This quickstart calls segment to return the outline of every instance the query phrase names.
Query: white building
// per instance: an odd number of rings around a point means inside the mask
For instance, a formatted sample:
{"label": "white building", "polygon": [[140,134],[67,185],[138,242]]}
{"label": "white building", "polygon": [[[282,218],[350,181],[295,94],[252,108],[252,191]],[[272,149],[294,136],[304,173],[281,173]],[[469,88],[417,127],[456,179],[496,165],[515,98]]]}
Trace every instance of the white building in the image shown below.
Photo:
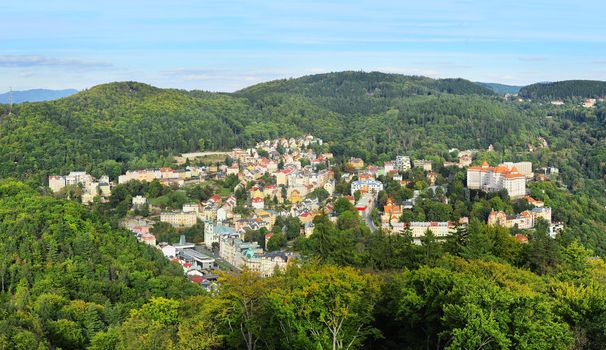
{"label": "white building", "polygon": [[251,200],[252,207],[255,209],[259,209],[260,210],[264,208],[264,199],[260,197],[256,197]]}
{"label": "white building", "polygon": [[132,203],[133,207],[144,207],[146,204],[147,206],[147,200],[144,196],[138,195],[132,198]]}
{"label": "white building", "polygon": [[58,192],[66,186],[75,185],[82,185],[85,189],[90,187],[94,180],[93,177],[85,172],[71,172],[65,176],[58,176],[54,175],[49,177],[49,186],[54,193]]}
{"label": "white building", "polygon": [[428,230],[431,231],[436,238],[443,238],[448,236],[454,232],[455,228],[454,223],[450,222],[410,222],[409,226],[414,242],[418,244],[420,243],[420,238],[425,236],[425,235]]}
{"label": "white building", "polygon": [[514,168],[516,168],[519,173],[523,175],[529,177],[533,177],[532,162],[525,161],[523,162],[505,162],[500,165],[502,165],[506,166],[510,171]]}
{"label": "white building", "polygon": [[428,160],[414,160],[413,163],[414,167],[418,167],[423,169],[425,171],[432,171],[432,162]]}
{"label": "white building", "polygon": [[470,189],[482,190],[488,192],[497,192],[503,189],[506,189],[510,197],[515,198],[526,196],[526,177],[518,172],[516,166],[509,169],[505,165],[500,165],[496,167],[490,167],[488,163],[484,162],[481,166],[474,166],[467,169],[467,187]]}
{"label": "white building", "polygon": [[212,244],[220,242],[221,237],[238,237],[239,235],[234,228],[218,224],[215,224],[211,221],[205,221],[204,226],[204,243],[208,249],[212,249]]}
{"label": "white building", "polygon": [[356,180],[358,181],[353,181],[351,185],[351,194],[353,195],[356,191],[367,192],[371,191],[378,192],[383,190],[383,186],[382,182],[375,180]]}
{"label": "white building", "polygon": [[397,156],[393,164],[394,169],[400,171],[406,171],[411,169],[411,164],[410,157],[406,156]]}

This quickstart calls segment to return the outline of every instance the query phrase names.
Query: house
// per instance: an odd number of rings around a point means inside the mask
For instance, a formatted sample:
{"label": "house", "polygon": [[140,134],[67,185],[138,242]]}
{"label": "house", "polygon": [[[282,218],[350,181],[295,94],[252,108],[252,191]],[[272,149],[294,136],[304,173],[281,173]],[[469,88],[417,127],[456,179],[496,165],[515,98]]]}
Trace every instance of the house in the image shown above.
{"label": "house", "polygon": [[367,215],[373,210],[374,206],[374,198],[372,194],[370,193],[364,193],[360,198],[358,202],[355,205],[356,210],[363,216]]}
{"label": "house", "polygon": [[413,163],[414,167],[422,168],[425,171],[432,171],[432,162],[428,160],[414,160]]}
{"label": "house", "polygon": [[149,245],[152,246],[156,246],[156,239],[154,235],[150,233],[144,233],[137,237],[139,241]]}
{"label": "house", "polygon": [[308,222],[303,225],[304,234],[307,238],[313,233],[315,225],[314,226],[313,220],[312,222]]}
{"label": "house", "polygon": [[132,198],[132,204],[134,208],[138,208],[145,207],[147,204],[147,200],[144,196],[138,195]]}
{"label": "house", "polygon": [[303,196],[301,195],[301,191],[300,191],[296,189],[293,189],[288,192],[290,192],[289,197],[289,201],[292,203],[297,203],[302,201],[303,200]]}
{"label": "house", "polygon": [[544,202],[542,201],[537,200],[529,196],[527,196],[526,199],[529,204],[534,206],[535,207],[544,207]]}
{"label": "house", "polygon": [[299,219],[300,220],[302,224],[305,224],[313,222],[314,215],[310,212],[309,211],[305,211],[298,215]]}
{"label": "house", "polygon": [[363,160],[359,158],[351,157],[347,164],[350,167],[357,170],[364,168],[364,162]]}
{"label": "house", "polygon": [[253,197],[251,201],[252,206],[254,209],[261,210],[264,208],[264,199],[261,197]]}
{"label": "house", "polygon": [[398,222],[402,214],[402,207],[394,204],[392,199],[388,198],[386,203],[384,206],[383,210],[383,214],[381,217],[381,222],[384,223],[390,223],[394,221]]}
{"label": "house", "polygon": [[595,98],[588,98],[583,100],[582,106],[586,108],[594,108],[597,102]]}
{"label": "house", "polygon": [[522,234],[516,234],[515,236],[514,234],[514,238],[518,243],[523,244],[528,244],[528,237]]}

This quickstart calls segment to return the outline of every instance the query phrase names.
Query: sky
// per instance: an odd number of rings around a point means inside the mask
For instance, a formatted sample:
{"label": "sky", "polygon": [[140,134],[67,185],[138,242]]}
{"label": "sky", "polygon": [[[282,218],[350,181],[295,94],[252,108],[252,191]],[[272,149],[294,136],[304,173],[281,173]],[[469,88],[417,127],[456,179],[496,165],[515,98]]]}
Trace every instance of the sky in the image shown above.
{"label": "sky", "polygon": [[132,80],[163,87],[231,92],[259,82],[326,72],[349,70],[377,71],[443,78],[461,77],[469,80],[524,85],[536,82],[575,79],[606,80],[606,0],[573,1],[553,0],[498,1],[494,0],[350,1],[326,0],[322,1],[170,0],[103,0],[0,0],[0,91],[46,88],[57,89],[69,88],[84,89],[101,83]]}

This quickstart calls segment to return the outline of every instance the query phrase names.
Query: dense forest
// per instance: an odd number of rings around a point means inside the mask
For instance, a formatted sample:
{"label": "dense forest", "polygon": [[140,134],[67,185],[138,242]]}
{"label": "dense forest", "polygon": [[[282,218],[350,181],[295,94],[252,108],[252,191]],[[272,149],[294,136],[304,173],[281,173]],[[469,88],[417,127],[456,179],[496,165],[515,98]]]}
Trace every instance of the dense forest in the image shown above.
{"label": "dense forest", "polygon": [[572,97],[589,98],[601,97],[606,96],[606,82],[602,81],[582,80],[568,80],[570,81],[565,81],[549,83],[537,83],[524,87],[519,91],[519,95],[524,98],[541,99],[563,99]]}
{"label": "dense forest", "polygon": [[82,205],[41,195],[21,182],[5,180],[0,182],[0,312],[0,349],[41,349],[50,348],[79,349],[90,343],[96,333],[109,327],[118,325],[128,316],[131,309],[142,306],[150,297],[183,298],[199,294],[199,289],[184,278],[180,267],[172,264],[156,249],[139,243],[132,234],[119,230],[112,230],[106,220],[97,217]]}
{"label": "dense forest", "polygon": [[[508,99],[474,83],[460,79],[434,79],[377,73],[341,72],[264,83],[230,94],[162,89],[134,82],[104,84],[56,101],[14,105],[10,114],[6,105],[0,105],[0,249],[0,349],[509,349],[606,349],[606,235],[606,145],[606,107],[602,102],[590,110],[568,102],[559,107],[542,101]],[[444,243],[429,235],[417,246],[408,234],[389,236],[369,230],[348,201],[335,202],[336,223],[323,216],[316,217],[314,233],[307,239],[295,239],[295,247],[304,257],[303,263],[265,280],[247,272],[219,277],[220,288],[210,293],[185,279],[181,267],[166,260],[158,250],[139,243],[132,235],[112,225],[110,213],[46,195],[46,176],[80,170],[115,178],[126,169],[170,165],[175,154],[202,149],[223,150],[270,138],[307,134],[321,137],[339,162],[353,155],[377,163],[404,154],[433,161],[439,184],[447,185],[448,204],[424,197],[409,215],[417,220],[450,220],[467,215],[473,220]],[[554,220],[561,221],[567,229],[553,240],[541,224],[528,233],[529,244],[519,245],[512,237],[514,231],[483,224],[491,208],[513,213],[528,203],[511,201],[502,193],[486,195],[465,191],[465,171],[441,166],[444,160],[455,160],[451,148],[478,150],[475,162],[532,161],[535,169],[551,166],[561,171],[552,181],[530,183],[530,194],[553,209]],[[568,83],[554,89],[526,88],[529,97],[563,98],[599,95],[599,83]],[[385,191],[378,200],[410,196],[398,183],[384,179]],[[129,199],[130,186],[125,186],[109,199],[117,212]],[[140,193],[156,192],[155,201],[162,197],[161,188],[139,188]],[[413,182],[425,177],[414,172],[407,174]]]}

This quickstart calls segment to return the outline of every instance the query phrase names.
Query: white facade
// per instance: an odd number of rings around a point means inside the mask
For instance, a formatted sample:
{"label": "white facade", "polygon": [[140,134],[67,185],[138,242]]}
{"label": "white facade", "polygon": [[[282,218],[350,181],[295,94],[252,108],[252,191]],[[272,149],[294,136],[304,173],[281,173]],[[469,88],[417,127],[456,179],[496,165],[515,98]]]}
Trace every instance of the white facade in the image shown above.
{"label": "white facade", "polygon": [[420,242],[420,238],[425,236],[425,235],[428,230],[432,232],[436,238],[443,238],[448,236],[452,233],[455,228],[454,224],[447,222],[410,222],[409,228],[410,228],[414,242],[418,244]]}
{"label": "white facade", "polygon": [[526,196],[526,177],[518,172],[516,166],[509,169],[505,165],[500,165],[494,168],[489,166],[485,161],[482,166],[476,166],[468,168],[467,173],[467,187],[470,189],[482,190],[488,192],[497,192],[503,189],[506,189],[510,197],[514,198]]}
{"label": "white facade", "polygon": [[383,190],[383,185],[380,181],[374,180],[360,180],[356,181],[353,181],[351,185],[351,192],[352,196],[356,191],[371,191],[378,192]]}
{"label": "white facade", "polygon": [[397,156],[395,160],[393,165],[395,169],[395,170],[402,171],[406,171],[411,169],[411,164],[410,157],[406,156]]}

